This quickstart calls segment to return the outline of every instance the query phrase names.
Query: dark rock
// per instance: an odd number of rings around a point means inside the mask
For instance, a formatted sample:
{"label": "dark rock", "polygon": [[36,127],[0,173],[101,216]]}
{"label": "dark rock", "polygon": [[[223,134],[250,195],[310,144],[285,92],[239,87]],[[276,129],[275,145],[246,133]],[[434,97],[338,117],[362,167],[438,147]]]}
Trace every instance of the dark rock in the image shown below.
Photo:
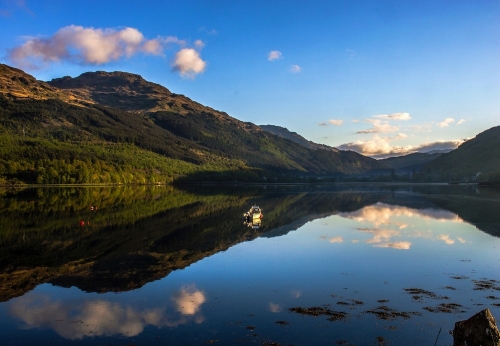
{"label": "dark rock", "polygon": [[486,309],[479,312],[467,320],[456,322],[453,332],[454,341],[453,346],[469,346],[473,345],[490,346],[500,346],[500,333],[498,329],[494,318],[489,309]]}

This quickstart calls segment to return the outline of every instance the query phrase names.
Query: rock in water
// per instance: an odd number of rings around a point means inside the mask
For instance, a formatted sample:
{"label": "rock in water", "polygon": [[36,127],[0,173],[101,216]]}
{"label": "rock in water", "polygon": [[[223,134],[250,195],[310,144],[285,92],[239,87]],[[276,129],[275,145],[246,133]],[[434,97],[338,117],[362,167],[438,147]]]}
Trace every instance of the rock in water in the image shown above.
{"label": "rock in water", "polygon": [[490,346],[500,346],[500,333],[498,329],[494,318],[489,309],[486,309],[479,312],[467,320],[456,322],[453,332],[454,341],[453,346],[469,346],[473,345]]}

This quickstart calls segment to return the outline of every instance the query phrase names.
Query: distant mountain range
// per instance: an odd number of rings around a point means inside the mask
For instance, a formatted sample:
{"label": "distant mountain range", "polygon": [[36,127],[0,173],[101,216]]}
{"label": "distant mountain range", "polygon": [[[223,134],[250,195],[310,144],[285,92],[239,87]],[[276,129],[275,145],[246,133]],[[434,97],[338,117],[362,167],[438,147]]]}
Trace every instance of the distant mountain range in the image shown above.
{"label": "distant mountain range", "polygon": [[407,155],[382,159],[380,161],[385,163],[390,167],[395,169],[398,173],[402,173],[404,174],[408,173],[412,173],[420,170],[423,166],[439,157],[443,153],[436,153],[432,154],[426,153],[413,153]]}
{"label": "distant mountain range", "polygon": [[[233,118],[226,113],[207,107],[184,96],[173,93],[163,86],[146,81],[139,75],[123,72],[87,72],[75,78],[66,76],[47,82],[40,81],[20,70],[0,63],[0,185],[9,182],[42,183],[166,183],[177,181],[283,181],[302,181],[317,177],[371,176],[390,175],[392,167],[399,173],[418,171],[423,179],[444,179],[479,171],[486,173],[500,169],[497,164],[498,150],[494,136],[478,136],[485,145],[471,147],[467,144],[447,154],[413,154],[402,157],[376,160],[351,151],[345,151],[312,142],[282,127],[271,125],[259,126]],[[478,157],[488,158],[487,162],[476,162]],[[447,166],[446,160],[452,160],[456,166]],[[471,160],[459,159],[464,155],[472,156]],[[454,167],[453,173],[447,172],[450,167]],[[479,156],[476,150],[485,150]],[[461,165],[471,166],[462,170]]]}

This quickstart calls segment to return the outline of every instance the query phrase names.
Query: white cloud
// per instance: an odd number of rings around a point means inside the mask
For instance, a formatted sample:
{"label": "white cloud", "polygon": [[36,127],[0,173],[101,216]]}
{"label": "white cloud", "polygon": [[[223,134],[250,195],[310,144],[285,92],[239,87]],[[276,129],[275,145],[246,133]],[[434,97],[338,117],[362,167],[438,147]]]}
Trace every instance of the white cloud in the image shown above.
{"label": "white cloud", "polygon": [[17,10],[21,10],[26,12],[27,13],[31,16],[35,16],[35,13],[26,5],[26,1],[24,0],[16,0],[12,1],[4,1],[2,5],[10,8],[6,9],[0,9],[0,16],[9,17],[11,17]]}
{"label": "white cloud", "polygon": [[460,140],[441,140],[433,142],[425,143],[419,145],[414,148],[414,151],[423,153],[435,150],[440,150],[455,149],[460,145],[466,141],[462,139],[458,139]]}
{"label": "white cloud", "polygon": [[351,122],[356,123],[358,123],[360,121],[356,119],[352,119]]}
{"label": "white cloud", "polygon": [[160,40],[156,39],[146,41],[143,45],[142,48],[145,53],[148,53],[154,55],[161,55],[163,50],[163,47]]}
{"label": "white cloud", "polygon": [[184,44],[185,42],[171,36],[165,38],[159,37],[155,39],[146,40],[143,34],[136,28],[127,27],[120,30],[107,28],[98,28],[70,25],[60,29],[52,36],[45,38],[29,38],[22,45],[9,50],[9,59],[21,67],[30,68],[37,68],[40,64],[63,61],[70,61],[82,64],[98,65],[118,60],[124,57],[130,57],[138,53],[154,55],[161,55],[164,47],[170,43]]}
{"label": "white cloud", "polygon": [[464,123],[466,120],[464,119],[460,119],[457,123],[456,125],[460,125]]}
{"label": "white cloud", "polygon": [[440,122],[439,121],[436,125],[441,128],[448,127],[452,123],[456,121],[452,118],[446,118],[444,121]]}
{"label": "white cloud", "polygon": [[290,68],[290,72],[295,73],[300,73],[301,71],[301,67],[298,65],[292,65]]}
{"label": "white cloud", "polygon": [[204,32],[209,35],[217,35],[218,31],[215,29],[207,29],[207,28],[203,26],[204,27],[200,27],[199,30],[200,32]]}
{"label": "white cloud", "polygon": [[174,36],[167,36],[169,37],[161,38],[156,39],[162,42],[166,45],[172,43],[179,44],[177,45],[183,46],[187,43],[186,42],[185,40],[181,40]]}
{"label": "white cloud", "polygon": [[372,156],[377,157],[395,155],[404,155],[410,152],[413,147],[411,145],[405,146],[393,146],[390,142],[393,138],[374,136],[371,140],[363,141],[359,140],[354,142],[342,144],[336,148],[343,150],[352,150],[367,156]]}
{"label": "white cloud", "polygon": [[199,39],[194,42],[195,47],[201,50],[205,45],[205,44],[201,39],[200,41]]}
{"label": "white cloud", "polygon": [[386,119],[391,120],[401,120],[406,121],[411,119],[409,113],[395,113],[388,115],[389,114],[384,114],[373,116],[376,118]]}
{"label": "white cloud", "polygon": [[390,133],[395,132],[399,130],[399,127],[390,125],[387,121],[382,121],[378,119],[366,119],[365,121],[373,124],[373,127],[369,129],[365,130],[361,130],[356,132],[358,134],[383,133]]}
{"label": "white cloud", "polygon": [[464,140],[452,140],[446,141],[442,140],[433,142],[425,143],[415,146],[412,145],[400,146],[393,145],[391,142],[395,140],[406,138],[409,137],[405,134],[401,133],[393,137],[382,137],[375,135],[372,139],[364,141],[359,140],[354,142],[346,143],[336,147],[339,149],[355,151],[364,155],[376,158],[384,158],[392,156],[398,156],[405,155],[416,152],[420,152],[423,153],[435,150],[454,149],[464,142]]}
{"label": "white cloud", "polygon": [[332,119],[328,120],[328,124],[329,123],[333,125],[339,126],[342,125],[343,121],[344,120],[336,119]]}
{"label": "white cloud", "polygon": [[275,50],[268,53],[268,60],[271,61],[275,60],[283,58],[282,57],[282,53],[279,51]]}
{"label": "white cloud", "polygon": [[201,73],[205,70],[206,66],[206,62],[201,59],[199,52],[194,49],[190,48],[184,48],[177,52],[175,58],[173,65],[173,69],[180,72],[181,76],[189,78],[194,78],[197,74]]}
{"label": "white cloud", "polygon": [[[406,121],[411,119],[409,113],[401,112],[402,113],[385,114],[375,115],[371,118],[364,120],[367,122],[373,124],[373,127],[369,129],[357,131],[356,134],[369,134],[386,133],[390,133],[398,131],[401,127],[391,125],[389,121]],[[352,120],[352,122],[358,122],[358,120]]]}
{"label": "white cloud", "polygon": [[432,132],[432,123],[425,123],[427,124],[415,125],[408,125],[407,128],[411,129],[417,132]]}

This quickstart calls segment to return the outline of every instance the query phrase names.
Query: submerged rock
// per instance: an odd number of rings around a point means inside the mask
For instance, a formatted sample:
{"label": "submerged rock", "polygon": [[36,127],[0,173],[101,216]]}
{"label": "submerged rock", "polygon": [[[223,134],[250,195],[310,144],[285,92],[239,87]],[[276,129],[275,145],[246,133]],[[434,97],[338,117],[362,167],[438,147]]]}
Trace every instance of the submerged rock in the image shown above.
{"label": "submerged rock", "polygon": [[473,345],[492,346],[500,346],[500,333],[498,329],[494,318],[489,309],[486,309],[479,312],[467,320],[456,322],[453,332],[454,341],[453,346],[469,346]]}

